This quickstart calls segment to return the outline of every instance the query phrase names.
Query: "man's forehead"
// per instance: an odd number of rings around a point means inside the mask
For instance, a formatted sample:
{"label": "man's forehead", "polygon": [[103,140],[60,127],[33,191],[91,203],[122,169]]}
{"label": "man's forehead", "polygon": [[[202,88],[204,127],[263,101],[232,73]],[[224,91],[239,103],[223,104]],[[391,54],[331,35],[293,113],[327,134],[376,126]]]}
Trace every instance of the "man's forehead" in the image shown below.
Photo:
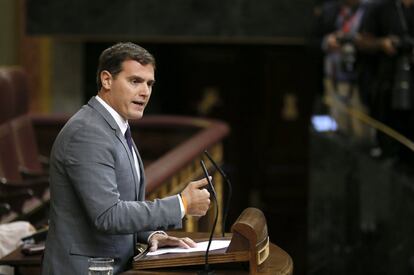
{"label": "man's forehead", "polygon": [[135,60],[131,59],[126,59],[128,60],[124,60],[121,65],[123,69],[126,69],[127,67],[134,68],[138,68],[147,67],[145,68],[151,67],[153,70],[154,68],[153,64],[149,63],[147,64],[143,64]]}
{"label": "man's forehead", "polygon": [[143,73],[147,74],[151,74],[153,78],[154,72],[154,66],[151,64],[146,64],[144,65],[139,62],[135,60],[126,60],[122,62],[122,71],[126,73],[127,74],[134,74],[138,73],[143,74]]}

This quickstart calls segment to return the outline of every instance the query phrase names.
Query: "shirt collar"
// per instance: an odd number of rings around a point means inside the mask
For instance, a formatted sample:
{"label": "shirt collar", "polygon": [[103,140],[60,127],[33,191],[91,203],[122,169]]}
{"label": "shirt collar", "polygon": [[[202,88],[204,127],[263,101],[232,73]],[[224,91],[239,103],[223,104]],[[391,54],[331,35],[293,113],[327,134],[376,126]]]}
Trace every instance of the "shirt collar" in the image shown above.
{"label": "shirt collar", "polygon": [[122,118],[118,112],[117,112],[101,98],[97,95],[95,97],[98,101],[98,102],[102,104],[105,109],[109,112],[116,122],[120,129],[123,135],[124,135],[128,127],[128,121]]}

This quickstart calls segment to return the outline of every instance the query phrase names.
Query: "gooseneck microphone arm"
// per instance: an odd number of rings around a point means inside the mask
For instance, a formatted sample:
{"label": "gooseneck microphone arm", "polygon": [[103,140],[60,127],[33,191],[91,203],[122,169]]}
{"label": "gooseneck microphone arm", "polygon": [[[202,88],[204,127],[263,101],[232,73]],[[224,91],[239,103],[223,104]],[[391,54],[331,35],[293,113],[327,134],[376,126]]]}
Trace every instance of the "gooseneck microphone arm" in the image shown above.
{"label": "gooseneck microphone arm", "polygon": [[222,233],[223,238],[225,235],[225,229],[227,218],[231,200],[232,194],[232,185],[226,174],[224,172],[213,159],[206,149],[204,152],[204,153],[213,165],[218,172],[219,170],[219,172],[225,181],[227,185],[227,192],[228,190],[227,198],[224,210],[223,211]]}
{"label": "gooseneck microphone arm", "polygon": [[202,167],[205,176],[208,182],[214,202],[215,202],[215,217],[212,229],[210,235],[205,255],[205,263],[204,270],[197,273],[200,274],[208,274],[210,275],[215,273],[211,270],[208,263],[208,259],[209,251],[213,237],[213,236],[216,226],[218,218],[218,205],[216,193],[205,165],[203,160],[199,160]]}

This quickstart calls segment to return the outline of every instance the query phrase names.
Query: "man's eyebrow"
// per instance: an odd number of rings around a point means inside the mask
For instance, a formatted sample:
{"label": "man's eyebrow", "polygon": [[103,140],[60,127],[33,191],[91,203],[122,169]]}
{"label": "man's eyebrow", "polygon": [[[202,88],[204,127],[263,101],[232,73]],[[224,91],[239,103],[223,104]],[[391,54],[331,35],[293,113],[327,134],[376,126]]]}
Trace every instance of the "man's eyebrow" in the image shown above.
{"label": "man's eyebrow", "polygon": [[[135,79],[140,81],[145,82],[145,79],[140,76],[136,75],[132,75],[127,77],[129,80],[133,80]],[[155,79],[151,79],[147,81],[149,84],[153,85],[155,83]]]}
{"label": "man's eyebrow", "polygon": [[131,75],[126,78],[131,79],[145,80],[143,78],[137,75]]}

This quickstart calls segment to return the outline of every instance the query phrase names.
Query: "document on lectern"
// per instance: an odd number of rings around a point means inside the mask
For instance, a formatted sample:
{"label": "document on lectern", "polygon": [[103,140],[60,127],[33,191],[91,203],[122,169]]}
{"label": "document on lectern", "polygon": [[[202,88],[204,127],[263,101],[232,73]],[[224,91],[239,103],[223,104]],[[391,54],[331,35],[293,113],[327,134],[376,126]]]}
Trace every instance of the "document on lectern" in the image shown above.
{"label": "document on lectern", "polygon": [[[148,251],[147,256],[152,256],[164,254],[169,253],[182,253],[199,252],[203,252],[207,251],[208,241],[203,241],[205,242],[198,242],[196,247],[192,248],[169,247],[165,248],[161,248],[153,252],[149,252]],[[209,251],[211,251],[226,248],[230,245],[230,240],[213,240],[210,246]]]}

